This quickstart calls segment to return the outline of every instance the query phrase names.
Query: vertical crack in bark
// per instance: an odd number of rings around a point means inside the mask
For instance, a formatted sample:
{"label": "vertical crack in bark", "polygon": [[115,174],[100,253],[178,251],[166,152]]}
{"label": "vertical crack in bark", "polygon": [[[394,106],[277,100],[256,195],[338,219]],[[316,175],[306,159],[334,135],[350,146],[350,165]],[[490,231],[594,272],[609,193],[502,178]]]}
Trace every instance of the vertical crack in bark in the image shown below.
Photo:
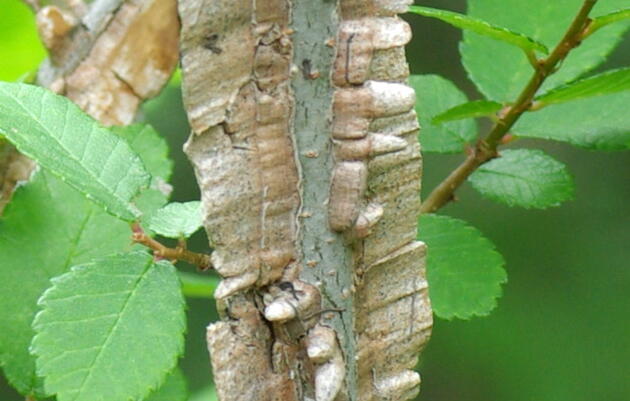
{"label": "vertical crack in bark", "polygon": [[[80,8],[74,10],[51,5],[41,8],[36,15],[39,34],[50,56],[38,70],[38,84],[68,97],[94,118],[106,125],[124,125],[132,122],[142,101],[156,95],[166,83],[178,61],[178,47],[179,25],[176,9],[176,0],[95,0],[86,11]],[[0,169],[4,178],[0,183],[0,214],[3,205],[7,203],[17,181],[27,179],[35,165],[24,156],[13,150],[0,153]]]}
{"label": "vertical crack in bark", "polygon": [[420,349],[428,339],[432,322],[424,271],[425,244],[415,241],[421,166],[413,92],[405,83],[408,73],[403,47],[411,37],[409,27],[395,15],[407,9],[408,0],[180,0],[179,9],[182,22],[181,50],[184,100],[193,132],[184,149],[193,163],[201,189],[206,229],[214,250],[213,263],[224,278],[215,294],[223,320],[208,326],[208,343],[220,400],[404,400],[418,393],[419,377],[413,370]]}

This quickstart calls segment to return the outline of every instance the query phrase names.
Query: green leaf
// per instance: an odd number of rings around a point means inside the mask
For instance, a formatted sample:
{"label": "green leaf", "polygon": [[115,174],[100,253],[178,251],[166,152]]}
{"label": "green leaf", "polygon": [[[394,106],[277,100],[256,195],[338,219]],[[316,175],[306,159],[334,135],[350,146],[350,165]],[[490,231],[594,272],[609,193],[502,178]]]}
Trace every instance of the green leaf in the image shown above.
{"label": "green leaf", "polygon": [[[87,262],[97,257],[101,257],[130,248],[130,230],[128,224],[108,214],[84,196],[45,170],[39,170],[28,183],[18,188],[0,221],[0,303],[0,319],[2,326],[0,333],[0,363],[8,380],[22,395],[33,394],[40,400],[46,396],[41,382],[35,373],[35,361],[28,348],[34,334],[31,324],[37,308],[37,300],[49,285],[49,279],[65,272],[73,265]],[[155,190],[145,190],[139,199],[150,198],[153,205],[138,205],[149,214],[166,202],[166,196]],[[141,136],[161,149],[165,144],[157,144],[147,136]],[[143,149],[142,141],[134,141],[133,145]],[[168,159],[163,159],[161,165],[170,165]]]}
{"label": "green leaf", "polygon": [[195,298],[200,298],[213,299],[213,295],[220,281],[220,278],[216,276],[209,276],[178,271],[178,273],[182,286],[182,292],[186,297]]}
{"label": "green leaf", "polygon": [[601,28],[607,25],[623,20],[630,19],[630,8],[624,8],[611,13],[594,18],[591,23],[588,29],[588,35],[592,34]]}
{"label": "green leaf", "polygon": [[543,95],[539,96],[536,100],[544,105],[561,103],[584,98],[599,96],[630,90],[630,68],[625,68],[621,69],[609,71],[600,74],[576,81],[554,89]]}
{"label": "green leaf", "polygon": [[[479,90],[486,98],[503,103],[513,102],[532,76],[533,70],[529,61],[522,52],[510,45],[481,36],[473,32],[465,31],[460,48],[463,63],[469,75]],[[561,1],[539,0],[468,0],[468,14],[487,21],[525,34],[554,47],[559,42],[580,8],[584,0],[565,0]],[[599,31],[571,52],[557,73],[548,78],[542,88],[543,92],[573,80],[600,65],[617,45],[628,27],[624,22],[607,27]],[[598,2],[593,11],[592,16],[602,15],[619,9],[627,5],[627,0],[608,0]]]}
{"label": "green leaf", "polygon": [[35,373],[35,361],[27,350],[34,334],[31,324],[37,308],[37,300],[49,285],[49,279],[65,272],[71,265],[86,262],[92,259],[130,248],[130,229],[126,223],[108,214],[81,194],[45,170],[39,170],[29,183],[18,188],[14,195],[12,202],[8,204],[0,221],[0,302],[0,319],[2,326],[0,333],[0,362],[10,383],[22,394],[34,393],[39,398],[44,398],[45,394]]}
{"label": "green leaf", "polygon": [[188,393],[186,381],[184,376],[180,369],[176,368],[167,378],[166,380],[158,390],[150,394],[144,401],[186,401],[188,397]]}
{"label": "green leaf", "polygon": [[501,110],[502,106],[500,103],[486,100],[478,100],[461,104],[451,108],[433,118],[432,123],[438,125],[445,122],[470,118],[485,117],[494,115]]}
{"label": "green leaf", "polygon": [[184,203],[170,203],[159,209],[149,218],[148,225],[149,229],[156,233],[165,237],[174,238],[188,238],[202,226],[203,222],[201,211],[201,204],[198,200]]}
{"label": "green leaf", "polygon": [[125,401],[143,398],[163,383],[167,375],[175,366],[184,346],[183,336],[186,326],[184,309],[185,305],[176,271],[169,261],[154,262],[152,256],[143,251],[112,256],[74,267],[67,273],[52,280],[53,286],[46,291],[39,302],[41,309],[32,324],[36,332],[31,348],[37,359],[37,372],[43,377],[46,390],[56,395],[58,401]]}
{"label": "green leaf", "polygon": [[482,165],[470,176],[469,180],[475,189],[488,198],[507,205],[542,209],[557,205],[574,198],[574,183],[565,165],[539,150],[529,149],[519,149],[502,151],[500,157]]}
{"label": "green leaf", "polygon": [[621,150],[630,149],[630,113],[628,112],[630,103],[630,90],[614,94],[577,100],[569,103],[551,105],[535,112],[525,113],[511,131],[519,136],[526,137],[548,139],[565,142],[584,148],[596,150]]}
{"label": "green leaf", "polygon": [[439,317],[445,319],[459,318],[468,319],[474,316],[487,316],[495,307],[497,298],[501,296],[501,285],[507,281],[503,258],[495,249],[494,245],[477,230],[458,219],[426,213],[419,218],[419,238],[428,245],[427,264],[427,277],[430,289],[430,295],[433,311]]}
{"label": "green leaf", "polygon": [[41,61],[45,58],[46,53],[39,39],[34,17],[32,12],[23,1],[15,0],[3,0],[0,9],[0,37],[2,41],[0,49],[0,80],[14,81],[36,69]]}
{"label": "green leaf", "polygon": [[37,161],[41,166],[50,170],[74,187],[85,194],[114,215],[129,221],[134,220],[140,213],[131,202],[141,189],[149,185],[150,177],[138,156],[132,151],[127,142],[100,125],[82,111],[68,99],[36,86],[0,82],[0,130],[21,152]]}
{"label": "green leaf", "polygon": [[424,16],[438,19],[463,30],[469,30],[478,34],[516,46],[527,52],[536,50],[546,54],[549,52],[545,45],[527,36],[499,26],[493,25],[481,19],[449,11],[419,6],[410,6],[409,11]]}
{"label": "green leaf", "polygon": [[467,101],[466,97],[452,82],[437,75],[412,75],[409,79],[409,83],[414,89],[417,95],[416,110],[421,125],[420,136],[420,141],[424,152],[449,153],[457,153],[463,151],[468,143],[473,142],[477,135],[476,123],[471,120],[464,120],[446,123],[441,125],[433,124],[432,120],[435,116],[452,107]]}

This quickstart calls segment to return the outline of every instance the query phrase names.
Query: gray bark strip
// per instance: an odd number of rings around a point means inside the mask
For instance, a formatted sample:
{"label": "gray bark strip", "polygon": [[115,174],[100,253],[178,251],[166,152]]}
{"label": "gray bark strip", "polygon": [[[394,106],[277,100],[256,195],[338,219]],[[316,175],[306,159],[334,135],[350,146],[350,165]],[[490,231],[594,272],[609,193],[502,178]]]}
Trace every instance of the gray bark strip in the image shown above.
{"label": "gray bark strip", "polygon": [[417,394],[420,378],[413,370],[419,352],[429,338],[432,320],[424,268],[425,245],[415,240],[419,201],[421,165],[413,91],[405,83],[408,73],[403,50],[411,35],[408,26],[395,15],[406,10],[408,0],[345,0],[317,2],[310,0],[180,0],[179,9],[182,25],[181,46],[184,100],[193,131],[185,149],[193,164],[201,190],[206,229],[214,250],[213,263],[224,279],[215,293],[223,320],[209,326],[207,335],[218,395],[221,400],[405,400]]}
{"label": "gray bark strip", "polygon": [[[94,118],[106,125],[125,125],[131,123],[143,101],[158,94],[171,75],[178,61],[179,23],[176,10],[176,0],[95,0],[89,6],[80,0],[55,0],[42,8],[37,0],[28,2],[37,12],[37,25],[40,37],[50,57],[42,63],[38,72],[38,84],[68,97]],[[34,167],[33,163],[9,145],[0,143],[0,213],[9,200],[17,182],[27,180]]]}

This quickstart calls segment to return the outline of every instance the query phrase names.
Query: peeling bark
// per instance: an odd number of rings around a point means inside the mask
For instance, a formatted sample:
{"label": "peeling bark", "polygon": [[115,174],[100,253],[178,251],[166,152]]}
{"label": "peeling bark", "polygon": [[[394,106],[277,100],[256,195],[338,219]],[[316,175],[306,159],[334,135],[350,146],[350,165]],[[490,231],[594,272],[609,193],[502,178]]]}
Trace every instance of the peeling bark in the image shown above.
{"label": "peeling bark", "polygon": [[411,38],[410,28],[395,15],[406,10],[408,0],[345,0],[317,2],[310,0],[180,0],[179,10],[182,23],[181,46],[184,100],[193,131],[185,149],[193,164],[201,188],[206,228],[214,251],[213,263],[224,279],[215,293],[223,320],[208,326],[208,343],[220,400],[405,400],[417,394],[420,378],[413,370],[420,350],[429,339],[432,320],[424,269],[425,245],[415,240],[419,201],[421,164],[413,90],[404,84],[409,74],[403,47]]}
{"label": "peeling bark", "polygon": [[[106,125],[125,125],[132,122],[140,105],[145,99],[155,96],[166,83],[178,61],[179,21],[177,15],[176,0],[95,0],[89,7],[81,0],[56,0],[41,9],[38,2],[30,2],[37,11],[37,25],[41,40],[49,52],[49,57],[42,65],[38,73],[38,84],[68,97],[94,118]],[[27,179],[34,167],[33,163],[13,149],[0,144],[0,214],[4,204],[8,203],[16,182]]]}

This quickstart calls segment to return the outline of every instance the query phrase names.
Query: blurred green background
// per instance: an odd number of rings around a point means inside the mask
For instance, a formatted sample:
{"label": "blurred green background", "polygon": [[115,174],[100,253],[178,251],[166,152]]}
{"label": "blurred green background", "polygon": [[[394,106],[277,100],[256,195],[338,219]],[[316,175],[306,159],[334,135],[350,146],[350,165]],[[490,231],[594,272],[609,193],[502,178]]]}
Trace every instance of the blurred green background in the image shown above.
{"label": "blurred green background", "polygon": [[[445,321],[436,319],[432,339],[420,362],[423,386],[419,401],[630,401],[630,152],[597,153],[551,142],[523,141],[517,145],[541,148],[570,166],[577,185],[576,200],[557,208],[544,211],[530,211],[502,206],[480,198],[468,185],[457,193],[460,201],[445,208],[444,213],[467,220],[493,241],[506,260],[509,279],[497,309],[488,317],[464,321]],[[414,40],[407,49],[412,73],[435,73],[451,79],[473,99],[480,98],[460,65],[457,44],[461,36],[458,30],[437,21],[411,16],[407,18],[413,26]],[[38,43],[31,12],[17,0],[0,0],[0,80],[16,80],[34,70],[45,54]],[[176,164],[173,180],[175,184],[174,200],[198,199],[198,192],[192,171],[180,149],[189,133],[176,80],[160,96],[145,105],[142,116],[156,127],[169,141]],[[213,398],[208,389],[211,383],[204,337],[207,323],[216,318],[213,302],[203,299],[188,299],[189,323],[187,349],[181,364],[188,379],[193,401],[208,401]],[[424,195],[433,187],[461,160],[461,156],[425,155]],[[600,70],[630,65],[630,36],[626,35],[623,43]],[[422,1],[423,5],[459,11],[465,11],[465,0]],[[0,379],[0,400],[23,400]],[[198,234],[191,245],[198,250],[208,249],[203,234]]]}

